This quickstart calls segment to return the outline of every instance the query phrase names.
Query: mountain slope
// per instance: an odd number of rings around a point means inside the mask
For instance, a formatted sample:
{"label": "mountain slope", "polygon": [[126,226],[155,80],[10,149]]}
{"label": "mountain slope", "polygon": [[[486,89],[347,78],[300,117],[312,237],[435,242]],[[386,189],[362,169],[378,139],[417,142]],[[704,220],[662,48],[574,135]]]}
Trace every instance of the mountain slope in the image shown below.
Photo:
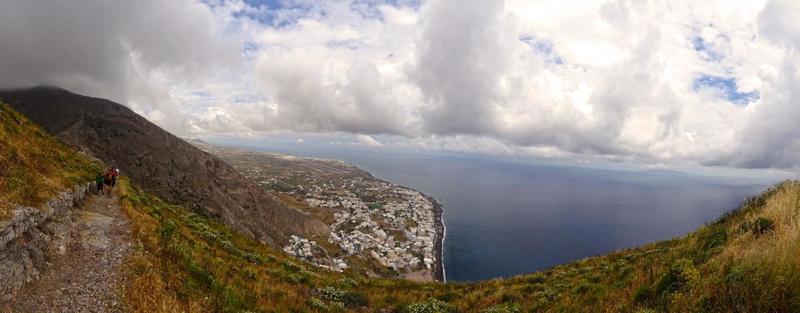
{"label": "mountain slope", "polygon": [[[585,259],[527,275],[472,283],[416,283],[402,280],[376,279],[348,273],[333,273],[290,258],[280,251],[238,234],[229,227],[148,193],[126,179],[122,179],[117,191],[123,211],[130,218],[133,236],[140,244],[125,266],[131,282],[123,291],[125,311],[137,312],[430,312],[800,312],[800,191],[800,181],[784,182],[745,202],[737,209],[683,237]],[[57,144],[11,110],[3,110],[0,129],[15,129],[13,136],[0,136],[0,142],[7,147],[11,141],[27,141],[27,145],[13,145],[14,155],[34,155]],[[60,152],[40,154],[33,163],[16,162],[17,171],[38,171],[37,164],[61,164],[62,160],[84,158],[63,146]],[[0,197],[16,196],[25,198],[38,191],[30,189],[21,190],[0,188]],[[71,177],[68,173],[42,172],[57,177]]]}
{"label": "mountain slope", "polygon": [[203,311],[232,312],[345,312],[543,312],[800,312],[800,221],[800,182],[785,182],[744,203],[740,208],[684,237],[581,260],[527,275],[472,283],[417,283],[400,280],[369,278],[360,275],[331,273],[285,256],[279,251],[256,244],[228,230],[224,226],[187,213],[179,206],[170,205],[126,183],[122,187],[122,202],[137,228],[134,232],[147,252],[130,265],[141,270],[141,274],[126,296],[132,307],[139,312]]}
{"label": "mountain slope", "polygon": [[291,234],[322,235],[327,234],[327,226],[312,217],[287,206],[274,196],[245,178],[231,167],[215,157],[200,150],[153,124],[124,106],[107,100],[83,96],[61,89],[46,87],[35,88],[0,92],[0,98],[54,135],[76,148],[87,152],[118,168],[147,191],[174,203],[179,203],[203,215],[218,218],[232,228],[257,240],[275,245],[282,241]]}
{"label": "mountain slope", "polygon": [[0,103],[0,221],[6,216],[12,204],[37,207],[63,189],[70,188],[76,184],[93,180],[95,172],[101,169],[99,163],[93,162],[88,156],[76,154],[68,147],[56,141],[26,118],[3,103]]}

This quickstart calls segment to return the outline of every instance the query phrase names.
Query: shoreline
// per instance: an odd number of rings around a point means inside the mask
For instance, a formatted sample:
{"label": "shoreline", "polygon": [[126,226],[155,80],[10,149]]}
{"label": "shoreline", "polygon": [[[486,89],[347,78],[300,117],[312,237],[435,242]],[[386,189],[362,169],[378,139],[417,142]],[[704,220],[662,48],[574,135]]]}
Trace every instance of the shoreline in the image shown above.
{"label": "shoreline", "polygon": [[444,257],[443,246],[446,233],[446,229],[443,219],[443,205],[438,202],[435,198],[420,191],[400,184],[391,182],[377,177],[370,172],[357,166],[357,165],[342,160],[325,158],[319,158],[299,156],[289,154],[269,152],[237,147],[233,147],[203,143],[206,146],[234,149],[250,152],[292,157],[300,159],[306,159],[338,162],[351,167],[361,172],[371,179],[396,186],[419,193],[426,199],[431,202],[433,207],[434,223],[435,232],[433,242],[433,251],[434,263],[430,271],[430,276],[424,275],[433,282],[445,282],[446,278],[444,267]]}
{"label": "shoreline", "polygon": [[444,224],[443,217],[444,210],[442,205],[433,197],[420,191],[410,187],[388,181],[375,176],[370,172],[361,168],[354,164],[339,160],[333,160],[348,164],[366,173],[370,178],[387,183],[396,185],[409,190],[412,190],[421,194],[432,203],[434,208],[435,230],[434,247],[435,265],[432,269],[431,277],[434,282],[446,282],[446,275],[444,267],[443,252],[443,245],[446,234],[446,228]]}
{"label": "shoreline", "polygon": [[423,193],[424,196],[428,198],[428,200],[432,202],[434,207],[434,213],[436,233],[434,240],[434,254],[436,258],[435,263],[436,263],[433,269],[433,277],[434,281],[442,282],[446,282],[445,269],[444,271],[443,248],[444,238],[446,235],[443,219],[443,206],[432,197]]}

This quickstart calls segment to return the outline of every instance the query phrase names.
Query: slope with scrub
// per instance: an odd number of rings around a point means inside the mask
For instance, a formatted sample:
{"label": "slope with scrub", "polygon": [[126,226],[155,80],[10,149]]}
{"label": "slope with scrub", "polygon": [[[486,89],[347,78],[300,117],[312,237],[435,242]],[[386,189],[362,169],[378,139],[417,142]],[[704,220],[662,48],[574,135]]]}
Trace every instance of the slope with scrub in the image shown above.
{"label": "slope with scrub", "polygon": [[173,203],[178,203],[205,216],[216,218],[237,231],[259,241],[279,246],[292,234],[311,235],[327,235],[328,230],[326,225],[310,216],[287,206],[276,197],[245,178],[229,165],[162,129],[123,105],[108,100],[84,96],[54,87],[34,87],[36,88],[0,91],[0,99],[38,124],[46,131],[76,149],[87,152],[110,165],[119,167],[125,175],[141,185],[143,189]]}
{"label": "slope with scrub", "polygon": [[[800,312],[800,222],[800,183],[793,181],[784,182],[745,202],[739,208],[683,237],[585,259],[527,275],[472,283],[416,283],[402,280],[374,279],[350,273],[332,273],[290,258],[275,249],[232,231],[228,226],[148,193],[127,179],[123,179],[118,190],[122,208],[130,219],[137,246],[125,266],[131,282],[123,288],[126,309],[135,312],[340,312],[344,311],[367,312]],[[36,162],[15,161],[16,171],[34,171],[67,180],[85,171],[74,168],[90,167],[90,162],[75,161],[84,158],[68,149],[42,154],[30,145],[16,145],[16,159],[4,156],[5,160],[28,160],[19,155],[32,155]],[[3,144],[9,147],[10,141],[37,140],[35,127],[14,112],[3,107],[3,132],[22,124]],[[5,188],[0,191],[0,197],[14,201],[37,198],[40,189]]]}
{"label": "slope with scrub", "polygon": [[399,280],[373,279],[355,275],[331,273],[284,256],[280,252],[251,241],[230,231],[226,227],[150,196],[126,182],[123,186],[123,204],[137,226],[135,233],[143,243],[142,252],[131,266],[140,279],[128,291],[129,304],[137,311],[172,311],[176,309],[199,312],[209,307],[222,312],[252,311],[257,312],[311,311],[326,312],[349,311],[369,312],[385,310],[391,312],[757,312],[794,312],[800,310],[800,242],[798,224],[800,216],[800,182],[785,182],[746,202],[738,209],[684,237],[586,259],[523,276],[472,283],[415,283]]}
{"label": "slope with scrub", "polygon": [[79,183],[84,183],[94,179],[94,174],[101,169],[100,165],[87,156],[76,153],[65,145],[53,138],[21,114],[0,101],[0,220],[7,218],[10,210],[14,205],[37,207],[43,204],[45,200],[54,197],[56,193]]}

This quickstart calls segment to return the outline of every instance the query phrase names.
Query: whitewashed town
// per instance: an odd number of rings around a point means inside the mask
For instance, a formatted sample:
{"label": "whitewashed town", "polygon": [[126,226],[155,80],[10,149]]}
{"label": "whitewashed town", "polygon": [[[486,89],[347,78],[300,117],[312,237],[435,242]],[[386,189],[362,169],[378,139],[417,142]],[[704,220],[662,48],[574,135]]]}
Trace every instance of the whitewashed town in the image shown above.
{"label": "whitewashed town", "polygon": [[[328,241],[337,245],[349,254],[367,252],[382,265],[400,272],[423,268],[431,270],[435,260],[434,251],[434,242],[436,234],[434,208],[431,201],[418,192],[385,182],[375,182],[372,190],[378,194],[391,195],[392,200],[380,205],[368,205],[348,190],[344,196],[327,196],[323,188],[313,188],[307,195],[306,202],[311,206],[335,209],[340,209],[335,215],[335,220]],[[292,245],[286,247],[288,253],[306,257],[305,255],[295,253]],[[400,236],[393,235],[399,233],[403,234]]]}
{"label": "whitewashed town", "polygon": [[374,267],[381,270],[365,271],[375,276],[399,276],[419,280],[433,280],[440,266],[441,230],[437,206],[429,197],[408,188],[376,179],[366,172],[342,161],[315,159],[210,146],[198,145],[209,152],[218,155],[264,187],[303,202],[307,211],[330,223],[330,232],[327,238],[304,238],[293,235],[283,249],[287,254],[334,271],[345,271],[354,267]]}

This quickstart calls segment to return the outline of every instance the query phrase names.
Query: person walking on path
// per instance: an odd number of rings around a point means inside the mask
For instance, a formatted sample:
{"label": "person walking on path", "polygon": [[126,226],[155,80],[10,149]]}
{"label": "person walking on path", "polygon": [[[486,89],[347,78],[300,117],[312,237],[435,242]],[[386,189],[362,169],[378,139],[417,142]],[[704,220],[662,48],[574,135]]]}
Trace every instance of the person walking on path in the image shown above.
{"label": "person walking on path", "polygon": [[119,175],[119,169],[115,167],[112,167],[111,169],[111,173],[112,177],[111,186],[112,188],[115,187],[117,178]]}
{"label": "person walking on path", "polygon": [[103,194],[104,184],[104,177],[102,173],[100,172],[98,172],[95,178],[96,186],[96,192],[99,194]]}
{"label": "person walking on path", "polygon": [[112,170],[114,169],[109,168],[105,174],[103,184],[104,182],[104,192],[106,196],[110,197],[112,192],[112,183],[113,177]]}

